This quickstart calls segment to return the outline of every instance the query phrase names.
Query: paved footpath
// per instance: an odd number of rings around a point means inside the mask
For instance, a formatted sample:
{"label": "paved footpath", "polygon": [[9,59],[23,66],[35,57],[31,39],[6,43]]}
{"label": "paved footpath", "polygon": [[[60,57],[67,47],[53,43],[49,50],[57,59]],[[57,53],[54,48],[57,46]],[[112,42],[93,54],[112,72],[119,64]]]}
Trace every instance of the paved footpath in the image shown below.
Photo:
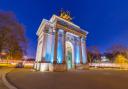
{"label": "paved footpath", "polygon": [[29,70],[23,69],[17,69],[11,72],[7,75],[8,80],[18,88],[21,89],[128,89],[128,71],[124,71],[116,70],[117,71],[111,70],[92,70],[80,71],[60,72],[33,72]]}
{"label": "paved footpath", "polygon": [[4,84],[2,80],[2,74],[9,70],[10,69],[4,68],[0,68],[0,89],[8,89]]}

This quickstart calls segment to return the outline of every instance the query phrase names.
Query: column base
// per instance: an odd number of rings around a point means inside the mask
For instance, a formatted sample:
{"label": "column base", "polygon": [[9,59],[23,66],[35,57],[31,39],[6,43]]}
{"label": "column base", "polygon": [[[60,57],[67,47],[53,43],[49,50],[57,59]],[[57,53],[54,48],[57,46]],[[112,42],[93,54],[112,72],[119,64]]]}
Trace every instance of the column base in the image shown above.
{"label": "column base", "polygon": [[66,64],[66,61],[63,61],[62,64]]}
{"label": "column base", "polygon": [[49,71],[60,72],[68,71],[67,70],[66,64],[50,64],[49,67]]}
{"label": "column base", "polygon": [[67,71],[67,67],[66,64],[62,64],[52,63],[54,64],[50,63],[37,63],[37,67],[36,70],[38,70],[42,72],[46,71],[57,72],[62,72]]}
{"label": "column base", "polygon": [[36,69],[37,63],[34,63],[34,64],[33,68]]}
{"label": "column base", "polygon": [[53,61],[53,64],[57,64],[57,61]]}
{"label": "column base", "polygon": [[36,70],[40,70],[40,63],[36,63]]}
{"label": "column base", "polygon": [[54,67],[54,71],[62,72],[67,71],[67,67],[66,64],[55,64]]}
{"label": "column base", "polygon": [[43,72],[44,71],[49,71],[49,64],[51,63],[41,63],[40,66],[40,70],[38,70]]}
{"label": "column base", "polygon": [[80,64],[83,64],[82,60],[81,62],[80,60]]}
{"label": "column base", "polygon": [[89,69],[89,65],[85,64],[76,64],[75,67],[75,69],[82,70],[84,70]]}

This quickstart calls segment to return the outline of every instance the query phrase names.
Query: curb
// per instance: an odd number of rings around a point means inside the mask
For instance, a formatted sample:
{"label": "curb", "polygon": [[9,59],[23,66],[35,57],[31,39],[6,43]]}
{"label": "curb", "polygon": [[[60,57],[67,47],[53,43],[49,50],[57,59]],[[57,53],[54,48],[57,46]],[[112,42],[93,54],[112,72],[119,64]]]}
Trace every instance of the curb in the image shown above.
{"label": "curb", "polygon": [[10,83],[8,81],[6,77],[7,73],[8,73],[12,70],[9,71],[2,74],[2,80],[6,87],[10,89],[19,89],[17,88]]}

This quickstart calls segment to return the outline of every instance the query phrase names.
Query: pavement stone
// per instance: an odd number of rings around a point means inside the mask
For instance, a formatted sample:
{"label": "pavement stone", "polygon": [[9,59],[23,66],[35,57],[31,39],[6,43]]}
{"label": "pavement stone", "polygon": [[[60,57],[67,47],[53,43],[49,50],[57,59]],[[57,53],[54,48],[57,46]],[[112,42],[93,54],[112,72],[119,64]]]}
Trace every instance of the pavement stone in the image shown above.
{"label": "pavement stone", "polygon": [[0,89],[8,89],[4,84],[2,80],[2,74],[6,71],[4,70],[8,70],[6,69],[1,68],[0,71]]}
{"label": "pavement stone", "polygon": [[8,80],[18,88],[21,89],[128,89],[128,71],[112,70],[92,70],[78,71],[60,72],[36,72],[26,69],[15,69],[14,71],[10,72],[7,76]]}

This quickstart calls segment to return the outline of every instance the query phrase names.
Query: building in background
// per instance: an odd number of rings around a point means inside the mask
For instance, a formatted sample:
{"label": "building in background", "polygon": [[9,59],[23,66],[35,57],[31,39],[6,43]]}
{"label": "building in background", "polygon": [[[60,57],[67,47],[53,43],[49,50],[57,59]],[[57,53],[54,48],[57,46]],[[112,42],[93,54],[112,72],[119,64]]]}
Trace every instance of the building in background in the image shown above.
{"label": "building in background", "polygon": [[68,12],[61,12],[60,16],[53,15],[50,20],[43,19],[39,28],[37,32],[38,40],[37,50],[36,57],[36,61],[34,67],[34,69],[41,71],[64,71],[72,69],[79,69],[83,68],[87,61],[86,48],[86,42],[87,32],[84,30],[83,30],[78,26],[71,22],[71,18]]}

